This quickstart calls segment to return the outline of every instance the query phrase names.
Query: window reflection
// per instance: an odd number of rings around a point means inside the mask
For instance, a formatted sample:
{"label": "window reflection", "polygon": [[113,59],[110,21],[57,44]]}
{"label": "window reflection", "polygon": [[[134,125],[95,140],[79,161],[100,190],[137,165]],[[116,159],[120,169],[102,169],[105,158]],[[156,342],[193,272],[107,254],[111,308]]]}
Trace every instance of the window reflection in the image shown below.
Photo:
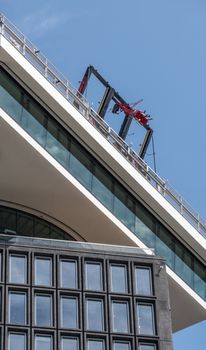
{"label": "window reflection", "polygon": [[156,350],[156,345],[154,344],[139,344],[139,349],[142,350]]}
{"label": "window reflection", "polygon": [[155,335],[154,315],[153,305],[149,304],[140,304],[140,303],[136,305],[138,306],[137,307],[138,323],[139,333],[145,335]]}
{"label": "window reflection", "polygon": [[53,350],[52,341],[52,336],[48,335],[35,335],[35,350]]}
{"label": "window reflection", "polygon": [[120,293],[124,293],[128,292],[127,271],[127,266],[125,265],[118,265],[112,264],[110,265],[111,281],[111,291],[114,292]]}
{"label": "window reflection", "polygon": [[140,295],[148,295],[148,296],[152,295],[152,285],[151,274],[151,270],[150,268],[142,267],[135,267],[135,277],[136,293]]}
{"label": "window reflection", "polygon": [[61,260],[60,263],[60,283],[61,287],[74,289],[77,288],[78,288],[77,277],[77,263],[76,261],[68,260]]}
{"label": "window reflection", "polygon": [[126,333],[130,332],[129,315],[129,311],[128,302],[116,301],[112,301],[112,321],[113,331],[116,332]]}
{"label": "window reflection", "polygon": [[22,333],[12,332],[9,333],[8,342],[8,349],[11,350],[26,350],[26,334]]}
{"label": "window reflection", "polygon": [[9,282],[14,283],[20,284],[27,283],[27,257],[23,255],[17,255],[11,254],[9,257]]}
{"label": "window reflection", "polygon": [[113,346],[113,350],[131,350],[131,343],[127,341],[114,341]]}
{"label": "window reflection", "polygon": [[71,337],[66,337],[66,336],[61,338],[61,350],[78,350],[79,348],[79,340],[77,338]]}
{"label": "window reflection", "polygon": [[102,264],[100,263],[90,262],[86,262],[85,264],[86,274],[85,272],[86,284],[86,289],[88,290],[92,290],[99,291],[103,289],[102,286]]}
{"label": "window reflection", "polygon": [[86,301],[87,307],[87,329],[90,330],[102,331],[104,328],[104,321],[103,323],[104,317],[103,304],[103,300],[95,299],[89,299]]}
{"label": "window reflection", "polygon": [[78,328],[78,299],[75,297],[73,297],[61,296],[61,326],[65,328]]}
{"label": "window reflection", "polygon": [[53,320],[52,300],[52,296],[51,295],[37,294],[35,296],[35,324],[39,326],[52,326]]}
{"label": "window reflection", "polygon": [[19,292],[15,292],[11,291],[13,292],[9,292],[9,323],[14,324],[19,324],[23,325],[27,323],[26,316],[27,312],[26,307],[26,301],[27,303],[26,297],[26,293]]}
{"label": "window reflection", "polygon": [[52,260],[51,258],[37,257],[35,259],[35,285],[50,286],[52,285]]}
{"label": "window reflection", "polygon": [[87,350],[105,350],[105,345],[104,340],[94,339],[88,339],[87,342]]}

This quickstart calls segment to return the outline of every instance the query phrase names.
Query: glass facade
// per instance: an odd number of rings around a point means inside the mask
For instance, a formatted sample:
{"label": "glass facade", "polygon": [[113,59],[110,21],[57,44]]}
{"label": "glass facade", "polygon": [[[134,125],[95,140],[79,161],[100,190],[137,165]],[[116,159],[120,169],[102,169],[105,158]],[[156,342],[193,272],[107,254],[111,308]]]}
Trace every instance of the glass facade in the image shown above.
{"label": "glass facade", "polygon": [[[68,246],[63,248],[62,244],[50,246],[50,241],[31,238],[12,237],[12,240],[7,240],[7,236],[2,236],[0,242],[0,251],[2,259],[2,275],[0,281],[0,302],[2,306],[0,310],[0,349],[9,350],[66,350],[141,350],[140,346],[148,346],[155,344],[157,350],[162,350],[161,343],[161,337],[156,326],[161,323],[163,328],[170,323],[169,300],[166,307],[166,301],[168,297],[166,270],[161,270],[161,282],[164,288],[156,294],[154,289],[152,295],[143,295],[136,290],[136,285],[144,283],[142,276],[136,273],[138,268],[150,271],[150,285],[156,285],[159,281],[158,270],[162,260],[154,256],[138,255],[132,249],[133,255],[128,254],[124,256],[121,247],[121,255],[116,255],[111,251],[95,251],[95,245],[84,243],[84,247],[78,242],[69,242]],[[84,276],[88,266],[99,267],[93,273],[100,273],[101,290],[96,288],[96,276],[94,286],[89,289]],[[26,275],[25,283],[12,278],[16,270],[20,276]],[[159,298],[164,298],[164,312],[155,313],[160,304]],[[126,283],[126,288],[113,289],[114,282],[121,278],[120,287]],[[63,267],[62,262],[69,263],[64,271],[65,277],[63,285],[61,276]],[[40,281],[38,284],[36,275],[41,269]],[[68,277],[72,288],[66,287]],[[10,263],[8,272],[6,261]],[[165,333],[168,341],[168,328]],[[41,283],[45,280],[53,283]],[[146,288],[147,289],[148,282],[146,277]]]}
{"label": "glass facade", "polygon": [[[29,134],[44,148],[67,170],[103,204],[107,208],[130,230],[149,247],[154,249],[157,254],[163,256],[167,261],[168,266],[178,275],[201,297],[206,301],[206,269],[203,263],[199,260],[181,243],[145,208],[106,170],[42,107],[1,68],[0,71],[0,106]],[[37,234],[52,235],[52,230],[47,228],[43,229],[43,222],[39,220],[35,227]],[[10,220],[11,228],[6,226],[6,229],[18,231],[18,223],[11,224],[12,220]],[[30,226],[33,236],[34,234],[34,227]],[[2,219],[0,219],[0,229],[2,226]]]}
{"label": "glass facade", "polygon": [[[16,209],[0,206],[0,233],[5,234],[23,236],[36,237],[52,239],[69,240],[74,240],[74,238],[60,229],[54,225],[46,221],[35,216]],[[1,77],[1,69],[0,71],[0,79]]]}

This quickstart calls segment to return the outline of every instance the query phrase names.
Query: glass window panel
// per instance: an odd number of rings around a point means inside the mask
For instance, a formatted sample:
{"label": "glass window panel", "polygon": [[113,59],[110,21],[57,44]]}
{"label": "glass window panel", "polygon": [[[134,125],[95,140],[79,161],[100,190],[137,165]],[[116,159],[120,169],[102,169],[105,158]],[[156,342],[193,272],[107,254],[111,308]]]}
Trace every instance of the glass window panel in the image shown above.
{"label": "glass window panel", "polygon": [[49,223],[43,220],[35,218],[35,219],[34,236],[37,237],[46,238],[50,239],[50,227]]}
{"label": "glass window panel", "polygon": [[1,208],[0,211],[0,228],[2,232],[2,233],[9,234],[15,234],[17,233],[16,220],[16,211],[8,208]]}
{"label": "glass window panel", "polygon": [[52,296],[50,295],[35,295],[35,324],[39,326],[52,326],[53,320],[53,316],[52,318],[53,313],[52,306]]}
{"label": "glass window panel", "polygon": [[93,300],[89,299],[88,301],[87,299],[87,329],[89,330],[93,330],[100,331],[104,330],[104,319],[103,304],[103,300],[97,300],[99,299]]}
{"label": "glass window panel", "polygon": [[34,220],[32,216],[25,213],[19,212],[17,212],[17,230],[18,234],[26,236],[31,236],[31,238],[34,234]]}
{"label": "glass window panel", "polygon": [[46,141],[46,148],[49,153],[61,164],[67,169],[68,169],[69,165],[69,157],[70,155],[68,149],[69,144],[68,143],[68,139],[65,132],[63,131],[55,121],[50,118],[48,120],[47,130]]}
{"label": "glass window panel", "polygon": [[15,255],[11,254],[9,257],[9,268],[10,266],[9,273],[9,282],[19,284],[23,284],[27,283],[27,256],[21,255]]}
{"label": "glass window panel", "polygon": [[151,273],[151,269],[149,268],[139,267],[135,267],[135,279],[136,293],[140,295],[152,295],[152,286]]}
{"label": "glass window panel", "polygon": [[113,346],[113,350],[131,350],[131,343],[127,341],[114,341]]}
{"label": "glass window panel", "polygon": [[35,257],[35,285],[50,286],[52,285],[52,260],[53,259],[44,257],[46,258]]}
{"label": "glass window panel", "polygon": [[102,264],[100,263],[87,262],[85,263],[86,273],[86,289],[89,290],[94,290],[99,291],[103,289],[102,286]]}
{"label": "glass window panel", "polygon": [[134,210],[134,203],[131,199],[128,193],[117,183],[115,183],[115,188],[114,207],[114,215],[116,215],[119,220],[123,222],[123,224],[127,227],[133,232],[134,232],[135,217]]}
{"label": "glass window panel", "polygon": [[124,293],[128,292],[127,271],[127,266],[125,265],[116,265],[112,264],[110,265],[111,281],[111,291],[114,292],[120,293]]}
{"label": "glass window panel", "polygon": [[65,328],[78,328],[78,299],[75,297],[71,297],[61,296],[61,326]]}
{"label": "glass window panel", "polygon": [[26,310],[26,293],[9,292],[9,323],[16,324],[21,324],[23,325],[27,323],[26,316],[27,311]]}
{"label": "glass window panel", "polygon": [[112,322],[113,332],[117,332],[126,333],[130,332],[129,310],[128,303],[129,302],[122,302],[112,301]]}
{"label": "glass window panel", "polygon": [[62,337],[61,340],[61,350],[78,350],[79,348],[79,342],[78,338],[70,337]]}
{"label": "glass window panel", "polygon": [[139,333],[145,335],[155,335],[154,315],[153,309],[153,305],[141,304],[137,304],[138,325],[139,329]]}
{"label": "glass window panel", "polygon": [[97,164],[95,164],[94,175],[93,174],[92,185],[92,192],[97,198],[102,203],[110,210],[112,211],[113,209],[113,198],[114,196],[112,192],[113,182],[111,177],[108,172],[105,172],[105,171],[102,167]]}
{"label": "glass window panel", "polygon": [[91,169],[91,164],[92,164],[88,153],[78,144],[73,140],[72,139],[71,145],[70,166],[70,170],[71,174],[83,184],[86,188],[91,189],[91,182],[92,178]]}
{"label": "glass window panel", "polygon": [[154,218],[140,203],[136,202],[135,207],[136,207],[135,226],[135,233],[139,239],[140,238],[149,248],[154,248],[155,246],[156,234],[155,236],[156,228],[156,221]]}
{"label": "glass window panel", "polygon": [[173,269],[174,269],[174,240],[172,236],[162,225],[158,225],[158,237],[156,237],[156,254],[157,254],[165,258],[166,258],[167,264],[169,266]]}
{"label": "glass window panel", "polygon": [[52,336],[48,335],[35,335],[35,350],[52,350],[52,345],[53,341]]}
{"label": "glass window panel", "polygon": [[26,350],[26,334],[22,333],[21,333],[10,332],[9,335],[8,342],[8,346],[9,350]]}
{"label": "glass window panel", "polygon": [[87,350],[104,350],[105,348],[105,343],[103,339],[102,340],[96,339],[88,339],[87,342]]}
{"label": "glass window panel", "polygon": [[194,287],[196,292],[204,299],[206,299],[206,268],[201,265],[195,258],[194,263],[194,272],[195,270],[194,277]]}
{"label": "glass window panel", "polygon": [[2,281],[2,254],[0,251],[0,281]]}
{"label": "glass window panel", "polygon": [[44,146],[45,144],[46,129],[44,127],[45,122],[45,118],[44,114],[42,110],[35,102],[30,100],[30,99],[25,97],[24,103],[24,107],[22,113],[21,127],[29,134],[40,144]]}
{"label": "glass window panel", "polygon": [[1,69],[0,80],[0,107],[7,113],[16,121],[19,123],[21,118],[22,108],[21,104],[20,103],[22,97],[21,90],[13,80],[2,70]]}
{"label": "glass window panel", "polygon": [[183,245],[176,241],[175,244],[175,253],[176,251],[175,260],[175,271],[189,286],[193,287],[193,277],[194,273],[192,267],[192,256],[184,249]]}
{"label": "glass window panel", "polygon": [[139,344],[139,349],[142,350],[156,350],[156,345],[154,344]]}
{"label": "glass window panel", "polygon": [[60,283],[61,287],[74,289],[77,288],[78,288],[77,277],[77,263],[76,261],[68,260],[61,260],[60,263]]}

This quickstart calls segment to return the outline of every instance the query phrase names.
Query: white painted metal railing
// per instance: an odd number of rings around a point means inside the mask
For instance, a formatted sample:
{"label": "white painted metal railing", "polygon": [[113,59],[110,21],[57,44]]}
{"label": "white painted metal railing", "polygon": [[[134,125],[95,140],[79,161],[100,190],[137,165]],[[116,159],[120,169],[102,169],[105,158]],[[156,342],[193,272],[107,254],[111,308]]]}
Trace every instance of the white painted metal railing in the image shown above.
{"label": "white painted metal railing", "polygon": [[30,42],[12,23],[7,20],[5,16],[0,15],[0,32],[33,66],[72,104],[116,149],[140,172],[157,191],[161,193],[168,202],[173,205],[176,209],[192,226],[196,228],[203,237],[206,238],[206,223],[176,191],[166,181],[161,178],[140,158],[136,152],[132,150],[128,144],[122,139],[118,135],[115,131],[111,129],[107,123],[90,107],[88,102],[77,90],[73,88],[69,81],[55,68],[40,51],[37,47]]}

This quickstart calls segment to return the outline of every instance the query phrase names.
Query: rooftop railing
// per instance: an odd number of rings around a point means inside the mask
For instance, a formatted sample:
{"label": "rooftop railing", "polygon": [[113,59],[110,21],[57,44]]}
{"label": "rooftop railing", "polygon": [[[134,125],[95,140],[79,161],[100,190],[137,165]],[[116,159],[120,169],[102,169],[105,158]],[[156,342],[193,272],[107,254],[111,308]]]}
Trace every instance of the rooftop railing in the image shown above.
{"label": "rooftop railing", "polygon": [[133,165],[135,169],[141,173],[145,178],[189,223],[206,239],[206,221],[202,219],[198,213],[170,186],[168,182],[159,177],[139,156],[124,140],[120,138],[118,134],[91,108],[88,102],[70,83],[40,51],[40,50],[27,39],[5,16],[0,15],[0,32],[27,60],[62,94],[113,146],[126,158],[129,163]]}

